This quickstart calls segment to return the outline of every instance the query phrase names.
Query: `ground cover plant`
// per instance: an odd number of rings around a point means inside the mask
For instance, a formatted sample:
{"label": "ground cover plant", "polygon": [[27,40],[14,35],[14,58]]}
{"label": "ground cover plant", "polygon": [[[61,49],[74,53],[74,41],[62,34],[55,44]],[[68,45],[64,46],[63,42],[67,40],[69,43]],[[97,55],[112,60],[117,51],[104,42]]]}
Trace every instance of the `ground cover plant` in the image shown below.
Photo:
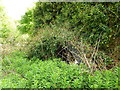
{"label": "ground cover plant", "polygon": [[[102,71],[96,71],[92,74],[93,73],[89,73],[89,71],[86,66],[85,66],[81,64],[80,66],[72,64],[70,65],[64,62],[61,62],[60,59],[56,58],[51,60],[41,61],[43,60],[36,59],[34,58],[29,61],[27,61],[27,59],[23,57],[24,54],[19,53],[21,52],[15,52],[11,58],[11,56],[7,56],[4,60],[2,69],[3,69],[2,85],[3,88],[118,88],[118,69],[120,68],[115,68],[110,70]],[[9,58],[9,62],[12,62],[10,63],[5,63],[8,62],[8,58]]]}

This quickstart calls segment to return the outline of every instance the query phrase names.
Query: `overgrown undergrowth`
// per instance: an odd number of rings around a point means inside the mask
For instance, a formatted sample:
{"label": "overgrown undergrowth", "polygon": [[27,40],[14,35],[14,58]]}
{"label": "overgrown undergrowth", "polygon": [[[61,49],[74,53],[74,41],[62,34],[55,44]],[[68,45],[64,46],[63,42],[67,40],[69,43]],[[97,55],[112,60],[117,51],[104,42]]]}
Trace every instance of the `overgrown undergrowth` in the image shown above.
{"label": "overgrown undergrowth", "polygon": [[118,88],[118,71],[120,68],[116,67],[110,70],[100,71],[96,71],[93,73],[89,73],[87,67],[82,64],[78,65],[70,64],[70,65],[64,62],[57,58],[55,58],[51,60],[47,60],[43,61],[36,58],[32,58],[31,60],[27,60],[24,53],[16,51],[10,55],[5,57],[3,60],[2,65],[3,63],[2,70],[2,84],[1,84],[3,88]]}
{"label": "overgrown undergrowth", "polygon": [[[120,48],[119,41],[120,33],[118,28],[119,24],[118,22],[119,18],[118,9],[119,3],[82,3],[72,2],[68,3],[64,2],[55,3],[49,2],[51,3],[45,3],[37,2],[35,8],[28,10],[19,22],[20,22],[17,29],[22,33],[16,33],[19,31],[13,31],[7,20],[4,12],[2,7],[0,7],[1,17],[3,19],[1,25],[0,23],[1,29],[1,39],[2,41],[0,45],[0,53],[2,57],[2,75],[1,79],[3,88],[120,88],[119,81],[119,76],[118,72],[120,69],[118,64],[120,60],[119,53],[119,46]],[[80,65],[71,64],[76,61],[81,61]],[[23,32],[26,35],[21,35]],[[21,51],[15,51],[19,49]],[[71,62],[68,64],[65,62]]]}

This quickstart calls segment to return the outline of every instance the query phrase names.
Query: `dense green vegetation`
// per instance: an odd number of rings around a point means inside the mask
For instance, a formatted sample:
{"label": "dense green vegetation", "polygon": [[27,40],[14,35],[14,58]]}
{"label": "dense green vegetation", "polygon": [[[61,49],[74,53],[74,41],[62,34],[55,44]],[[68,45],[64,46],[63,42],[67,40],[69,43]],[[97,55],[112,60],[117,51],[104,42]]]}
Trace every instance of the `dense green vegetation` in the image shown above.
{"label": "dense green vegetation", "polygon": [[[78,36],[78,38],[82,37],[89,41],[92,45],[97,41],[95,40],[99,38],[101,39],[100,46],[101,44],[100,48],[105,49],[108,47],[110,47],[109,45],[112,38],[117,38],[120,33],[119,28],[118,30],[119,24],[119,13],[118,9],[119,3],[91,3],[67,2],[49,3],[42,3],[38,2],[37,4],[36,2],[36,7],[31,10],[28,10],[21,21],[21,25],[19,26],[20,30],[24,33],[30,33],[32,34],[37,32],[40,31],[39,29],[48,25],[52,25],[65,26],[65,23],[67,23],[67,26],[70,31],[75,31],[75,32]],[[100,34],[102,34],[101,38],[100,35]]]}
{"label": "dense green vegetation", "polygon": [[[119,3],[112,2],[110,3],[99,3],[101,2],[93,3],[69,2],[36,2],[35,7],[28,10],[19,22],[17,29],[20,33],[19,34],[12,30],[10,30],[14,28],[7,22],[8,18],[4,12],[4,8],[0,6],[0,17],[3,19],[0,23],[1,34],[0,38],[2,38],[2,43],[0,47],[1,51],[0,53],[2,57],[2,84],[1,84],[3,88],[120,88],[119,83],[119,76],[118,71],[120,70],[119,65],[120,56],[119,55],[120,42],[119,40],[120,36],[119,25],[119,11],[118,9]],[[76,60],[83,62],[75,65],[75,60]],[[11,32],[13,36],[11,38]],[[7,41],[9,38],[9,42]]]}
{"label": "dense green vegetation", "polygon": [[[70,65],[60,61],[60,59],[56,59],[44,61],[42,61],[38,59],[34,59],[34,58],[29,61],[25,58],[22,56],[24,56],[24,52],[23,54],[20,52],[16,52],[18,53],[13,53],[11,58],[11,55],[6,57],[4,60],[3,67],[5,71],[4,72],[4,76],[3,74],[4,79],[2,79],[2,87],[5,88],[118,88],[118,68],[115,68],[111,70],[101,71],[97,71],[92,74],[86,69],[87,67],[82,64],[78,66],[79,65]],[[11,62],[11,64],[6,63],[8,60],[9,57],[9,62]]]}

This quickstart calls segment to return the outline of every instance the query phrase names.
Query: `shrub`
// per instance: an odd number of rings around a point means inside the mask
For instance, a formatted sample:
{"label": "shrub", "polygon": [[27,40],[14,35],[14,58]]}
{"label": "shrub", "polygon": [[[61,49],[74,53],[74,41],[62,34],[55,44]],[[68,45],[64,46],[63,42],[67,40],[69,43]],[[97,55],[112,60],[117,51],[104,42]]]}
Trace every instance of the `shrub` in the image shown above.
{"label": "shrub", "polygon": [[[68,30],[64,27],[59,28],[55,26],[51,26],[50,28],[49,26],[47,27],[42,29],[41,28],[39,33],[33,37],[28,45],[26,45],[27,47],[27,58],[31,59],[32,58],[39,58],[41,60],[47,60],[49,58],[63,58],[61,59],[69,63],[72,62],[74,63],[75,60],[81,61],[87,65],[88,65],[89,68],[99,69],[101,70],[106,69],[106,65],[111,64],[112,60],[109,56],[106,55],[102,52],[98,51],[100,41],[96,42],[95,47],[91,47],[91,46],[88,42],[87,44],[86,38],[84,41],[83,38],[79,39],[74,36],[75,34],[71,31]],[[90,55],[88,59],[87,55]],[[92,69],[91,71],[93,71]]]}
{"label": "shrub", "polygon": [[[101,40],[100,44],[100,48],[103,50],[104,50],[109,47],[110,47],[110,44],[109,44],[113,38],[117,38],[119,35],[119,30],[118,25],[119,27],[118,21],[119,16],[118,11],[119,3],[112,3],[114,2],[108,3],[89,3],[71,2],[43,2],[37,2],[35,7],[31,10],[28,10],[20,22],[21,24],[19,27],[21,28],[20,31],[25,32],[32,34],[40,31],[36,29],[46,27],[48,24],[50,27],[51,23],[53,25],[64,26],[64,25],[65,22],[69,23],[69,30],[74,31],[76,31],[76,36],[85,38],[87,41],[93,45],[96,43],[96,39],[100,38]],[[102,34],[101,38],[100,36],[100,34]]]}
{"label": "shrub", "polygon": [[36,57],[40,59],[46,59],[52,57],[56,57],[57,51],[60,47],[61,46],[65,46],[65,42],[70,40],[74,37],[74,33],[72,33],[72,32],[65,29],[66,28],[54,27],[46,27],[48,28],[40,29],[40,32],[36,35],[35,36],[30,42],[31,42],[28,46],[28,52],[27,50],[28,56],[28,58]]}

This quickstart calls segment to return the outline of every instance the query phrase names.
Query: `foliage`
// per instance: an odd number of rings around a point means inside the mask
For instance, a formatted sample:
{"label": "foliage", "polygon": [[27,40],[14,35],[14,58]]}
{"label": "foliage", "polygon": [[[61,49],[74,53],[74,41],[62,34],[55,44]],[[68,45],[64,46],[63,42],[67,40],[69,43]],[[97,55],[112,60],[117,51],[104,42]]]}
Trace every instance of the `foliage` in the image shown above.
{"label": "foliage", "polygon": [[24,17],[23,15],[22,18],[20,22],[20,26],[19,24],[18,29],[23,33],[27,33],[31,34],[32,33],[31,30],[35,28],[32,27],[34,26],[33,21],[33,13],[32,15],[33,11],[32,9],[27,9],[29,10],[25,13]]}
{"label": "foliage", "polygon": [[4,44],[2,43],[6,44],[4,43],[13,43],[15,39],[18,35],[19,30],[18,32],[16,29],[15,22],[11,19],[10,18],[7,14],[5,7],[3,7],[2,2],[1,4],[2,0],[0,0],[0,43]]}
{"label": "foliage", "polygon": [[[6,56],[4,59],[2,70],[6,70],[5,71],[3,74],[2,83],[2,87],[5,88],[118,88],[118,69],[116,68],[112,69],[114,70],[98,71],[94,72],[94,74],[87,72],[87,67],[85,70],[85,66],[81,64],[80,66],[72,64],[70,65],[60,61],[60,59],[55,59],[46,61],[42,61],[34,58],[29,61],[26,58],[22,57],[26,54],[18,52],[17,52],[12,54],[12,58],[10,54],[10,56]],[[8,57],[9,59],[9,60],[11,63],[8,62]]]}
{"label": "foliage", "polygon": [[40,59],[46,59],[52,57],[50,58],[55,57],[56,57],[57,51],[60,46],[62,47],[65,46],[65,41],[69,41],[69,40],[73,39],[74,35],[74,33],[71,33],[73,32],[67,30],[66,28],[62,27],[62,28],[54,26],[50,27],[47,27],[43,29],[40,29],[40,33],[39,31],[38,34],[34,36],[34,39],[33,37],[27,47],[28,48],[27,52],[28,54],[28,58],[36,57]]}
{"label": "foliage", "polygon": [[0,14],[1,12],[0,17],[0,38],[5,38],[9,35],[8,34],[10,31],[9,26],[10,28],[9,24],[8,19],[9,21],[8,17],[7,17],[3,6],[1,4],[0,9]]}
{"label": "foliage", "polygon": [[[77,46],[81,55],[82,52],[82,55],[87,63],[89,59],[91,64],[94,60],[96,62],[103,62],[99,60],[102,60],[107,65],[111,64],[112,59],[108,56],[101,52],[95,49],[95,57],[87,59],[87,53],[94,51],[94,47],[99,48],[99,44],[101,50],[107,51],[107,49],[116,38],[117,42],[120,34],[118,27],[119,27],[119,11],[118,9],[119,3],[90,3],[68,2],[37,2],[35,7],[33,9],[29,9],[25,14],[20,21],[18,28],[22,33],[28,33],[24,36],[25,35],[16,37],[16,42],[14,46],[18,44],[19,45],[16,49],[19,47],[22,52],[18,51],[4,55],[2,61],[2,75],[1,79],[3,88],[119,88],[118,82],[118,72],[120,68],[116,66],[109,70],[100,70],[102,71],[97,70],[92,72],[89,72],[91,68],[88,67],[82,63],[80,65],[70,64],[66,63],[60,59],[56,58],[56,53],[59,46],[64,47],[66,46],[66,42],[70,42],[74,41],[75,48]],[[8,37],[9,31],[12,28],[9,28],[9,23],[3,7],[0,6],[0,17],[1,21],[0,26],[1,32],[0,30],[1,35],[0,37],[4,38]],[[104,67],[102,63],[97,63],[99,67]],[[81,40],[85,40],[80,47]],[[26,47],[21,48],[23,44]],[[3,48],[4,46],[1,47],[4,49],[4,53],[6,48]],[[28,34],[32,35],[30,38]],[[14,39],[9,42],[15,41]],[[115,47],[116,52],[119,48],[119,46],[117,50]],[[98,43],[98,47],[94,46],[97,45]],[[28,58],[25,57],[29,57],[29,61]],[[93,68],[94,70],[94,65]]]}
{"label": "foliage", "polygon": [[[101,41],[100,43],[100,47],[101,49],[105,49],[110,46],[109,43],[111,42],[112,38],[115,38],[119,36],[120,34],[118,27],[119,25],[118,20],[119,22],[119,12],[118,7],[119,3],[89,3],[71,2],[37,2],[35,7],[30,11],[29,11],[24,15],[22,20],[21,21],[21,28],[24,28],[20,31],[26,32],[29,33],[29,30],[31,30],[30,33],[34,33],[39,32],[40,29],[38,29],[44,27],[47,25],[59,25],[64,26],[65,21],[66,22],[69,23],[69,27],[68,29],[72,31],[74,30],[75,31],[77,36],[79,37],[83,37],[84,38],[93,45],[99,37]],[[28,28],[32,26],[31,25],[30,23],[32,23],[33,28],[32,30],[30,29]],[[29,13],[32,12],[34,13]],[[31,17],[26,17],[29,16]],[[32,19],[32,22],[31,21]],[[24,29],[25,28],[27,29]]]}

